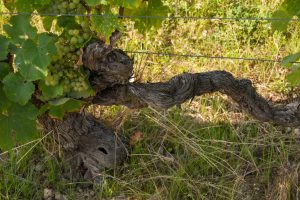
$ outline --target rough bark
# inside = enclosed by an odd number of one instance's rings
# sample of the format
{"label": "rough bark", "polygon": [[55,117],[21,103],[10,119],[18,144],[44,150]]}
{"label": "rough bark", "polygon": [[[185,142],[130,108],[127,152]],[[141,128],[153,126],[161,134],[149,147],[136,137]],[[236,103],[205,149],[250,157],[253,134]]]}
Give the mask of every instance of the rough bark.
{"label": "rough bark", "polygon": [[128,81],[132,75],[133,69],[133,60],[126,55],[122,50],[118,49],[114,49],[110,46],[106,46],[103,42],[96,42],[91,44],[85,48],[84,52],[83,59],[84,66],[90,70],[90,82],[94,88],[98,91],[100,91],[108,87],[118,84],[122,84],[128,82]]}
{"label": "rough bark", "polygon": [[[236,79],[229,72],[223,71],[213,71],[193,74],[189,73],[184,73],[176,76],[166,82],[150,83],[128,83],[133,73],[133,60],[120,49],[115,49],[100,42],[96,42],[87,46],[84,51],[83,60],[84,66],[90,71],[90,75],[89,79],[96,92],[96,96],[92,98],[92,103],[102,105],[124,105],[130,108],[141,108],[149,106],[166,109],[207,93],[220,92],[229,96],[240,105],[242,109],[246,111],[257,119],[264,122],[272,122],[278,125],[285,126],[295,127],[300,125],[300,111],[298,103],[282,106],[274,106],[257,93],[250,80],[246,79]],[[63,121],[52,119],[46,116],[41,117],[40,122],[46,131],[52,131],[56,139],[64,149],[67,161],[68,159],[75,170],[75,172],[79,170],[88,179],[95,176],[104,168],[111,168],[121,163],[126,159],[127,153],[126,147],[118,137],[106,128],[92,116],[75,113],[66,115]],[[89,98],[86,102],[90,102]]]}
{"label": "rough bark", "polygon": [[[66,114],[63,120],[51,119],[49,116],[45,115],[39,118],[40,123],[46,132],[50,132],[51,131],[55,139],[63,149],[65,160],[69,161],[75,175],[82,175],[85,179],[92,180],[97,180],[101,171],[105,168],[112,168],[123,163],[127,156],[127,150],[126,146],[120,138],[110,130],[106,129],[103,124],[90,115],[87,115],[79,113]],[[106,46],[103,42],[95,42],[84,49],[85,53],[82,58],[85,65],[90,71],[89,79],[92,86],[98,91],[100,91],[117,84],[127,83],[132,75],[133,67],[133,60],[126,55],[122,50],[114,49],[110,46]]]}
{"label": "rough bark", "polygon": [[[298,104],[283,106],[273,106],[257,93],[250,80],[246,79],[236,79],[229,72],[223,71],[213,71],[202,73],[194,73],[196,74],[184,73],[176,76],[167,82],[151,83],[129,83],[129,75],[132,74],[132,67],[122,60],[131,60],[123,53],[124,58],[114,62],[114,67],[102,63],[107,54],[102,53],[106,51],[106,47],[93,43],[86,48],[90,51],[85,51],[83,63],[87,67],[93,72],[102,77],[106,77],[106,72],[113,68],[113,73],[109,82],[105,87],[99,87],[95,86],[97,93],[92,102],[101,105],[124,105],[130,108],[140,108],[148,106],[159,108],[167,109],[175,105],[178,105],[196,96],[214,92],[220,92],[229,96],[240,105],[242,109],[246,111],[257,119],[264,122],[272,122],[278,125],[295,127],[300,125],[300,110]],[[114,52],[123,52],[115,49]]]}
{"label": "rough bark", "polygon": [[123,163],[127,156],[127,151],[126,146],[119,137],[110,130],[105,128],[103,124],[90,115],[88,115],[77,113],[66,114],[63,120],[52,119],[45,115],[40,118],[39,121],[46,132],[52,132],[52,134],[64,151],[64,158],[70,163],[74,173],[74,175],[81,175],[86,179],[92,179],[98,176],[101,171],[105,168],[112,168]]}
{"label": "rough bark", "polygon": [[272,122],[277,125],[295,127],[300,125],[300,112],[298,104],[291,104],[284,106],[272,106],[262,97],[257,93],[250,80],[244,79],[236,79],[229,73],[225,71],[212,71],[210,72],[191,74],[187,73],[181,74],[164,83],[131,83],[120,85],[116,85],[99,92],[97,94],[93,100],[93,103],[101,105],[124,105],[130,108],[140,108],[148,106],[159,108],[167,109],[175,105],[179,105],[195,96],[199,96],[207,93],[220,92],[229,96],[240,105],[241,108],[246,111],[257,119],[264,122]]}

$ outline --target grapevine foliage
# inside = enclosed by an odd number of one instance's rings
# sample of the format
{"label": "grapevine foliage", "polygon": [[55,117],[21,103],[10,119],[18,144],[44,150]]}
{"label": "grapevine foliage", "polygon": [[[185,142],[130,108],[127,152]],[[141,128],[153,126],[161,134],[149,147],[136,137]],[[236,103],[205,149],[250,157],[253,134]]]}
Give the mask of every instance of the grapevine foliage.
{"label": "grapevine foliage", "polygon": [[9,43],[7,39],[8,38],[4,38],[6,37],[0,35],[0,60],[5,60],[7,56],[8,52],[8,47]]}
{"label": "grapevine foliage", "polygon": [[96,15],[91,17],[91,21],[92,29],[96,31],[99,30],[106,38],[106,40],[108,40],[112,33],[117,29],[121,30],[121,24],[119,23],[118,16],[113,14],[109,9],[110,8],[106,8],[106,16],[102,17],[103,16],[98,16]]}
{"label": "grapevine foliage", "polygon": [[27,103],[27,104],[23,106],[17,103],[12,102],[7,98],[2,89],[0,89],[0,118],[1,148],[6,149],[10,148],[17,142],[25,142],[30,140],[35,137],[37,132],[36,127],[36,120],[38,112],[37,108],[31,103]]}
{"label": "grapevine foliage", "polygon": [[[47,114],[52,118],[63,119],[64,113],[78,111],[82,105],[81,99],[93,96],[94,92],[88,81],[88,73],[82,65],[81,58],[84,48],[91,40],[103,38],[107,41],[115,30],[122,31],[125,22],[119,14],[130,15],[137,15],[164,16],[168,14],[169,8],[163,4],[161,0],[34,0],[0,0],[0,12],[23,13],[16,15],[1,15],[0,56],[0,149],[8,149],[19,143],[27,142],[37,136],[36,123],[39,115]],[[142,33],[150,29],[159,27],[162,22],[162,18],[129,18],[135,22],[135,27]],[[93,15],[88,18],[87,14]]]}
{"label": "grapevine foliage", "polygon": [[[290,21],[293,17],[297,17],[300,18],[300,0],[285,0],[281,5],[279,9],[273,13],[273,18],[283,18],[288,20],[273,20],[272,23],[272,28],[275,30],[282,31],[286,31],[288,27],[288,25]],[[292,63],[300,60],[300,50],[299,48],[299,52],[289,55],[284,58],[282,62],[283,65],[290,68],[291,72],[288,74],[287,79],[291,86],[300,86],[300,64],[298,63]]]}
{"label": "grapevine foliage", "polygon": [[140,16],[150,16],[150,18],[136,18],[134,19],[135,23],[135,28],[137,28],[140,32],[144,33],[147,30],[153,27],[154,28],[158,28],[161,24],[162,18],[155,18],[157,17],[152,18],[151,16],[167,16],[168,11],[169,13],[169,9],[168,7],[163,5],[163,3],[159,0],[153,0],[149,1],[148,5],[142,5],[140,9],[129,10],[128,13],[129,15]]}
{"label": "grapevine foliage", "polygon": [[16,103],[18,103],[22,105],[26,105],[34,91],[34,85],[33,83],[28,81],[18,74],[13,73],[9,73],[8,75],[4,77],[3,82],[3,89],[7,97],[7,98]]}

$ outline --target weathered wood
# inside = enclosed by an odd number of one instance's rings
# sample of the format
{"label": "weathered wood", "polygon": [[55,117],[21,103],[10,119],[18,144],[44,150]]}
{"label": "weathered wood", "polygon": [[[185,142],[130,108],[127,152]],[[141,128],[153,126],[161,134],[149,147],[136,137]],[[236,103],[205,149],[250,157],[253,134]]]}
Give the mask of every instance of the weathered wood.
{"label": "weathered wood", "polygon": [[213,71],[209,72],[193,74],[185,73],[174,77],[170,80],[164,83],[131,83],[120,85],[116,85],[99,92],[97,94],[93,100],[93,103],[101,105],[124,105],[130,108],[140,108],[148,106],[159,108],[167,109],[175,105],[179,105],[195,96],[199,96],[207,93],[220,92],[229,96],[238,103],[241,108],[257,119],[263,122],[272,122],[277,125],[283,126],[294,127],[300,126],[300,108],[298,103],[286,105],[273,106],[257,93],[250,80],[244,79],[236,79],[229,73],[225,71]]}
{"label": "weathered wood", "polygon": [[[44,115],[39,118],[39,122],[47,133],[51,131],[55,139],[61,146],[64,153],[64,158],[70,163],[75,175],[81,175],[86,179],[92,179],[99,176],[100,172],[105,168],[112,168],[123,163],[127,156],[127,150],[126,146],[120,138],[110,130],[106,129],[101,122],[97,120],[92,116],[88,114],[74,113],[66,114],[63,120],[52,119],[48,115]],[[122,51],[118,49],[114,49],[110,46],[106,46],[103,42],[96,42],[84,49],[85,53],[82,58],[86,68],[90,69],[90,74],[89,79],[91,84],[95,90],[100,91],[117,84],[127,83],[132,75],[133,67],[133,60]]]}
{"label": "weathered wood", "polygon": [[42,116],[39,121],[46,132],[52,132],[52,134],[64,151],[64,158],[70,163],[74,173],[72,174],[81,175],[88,180],[98,176],[101,171],[106,168],[112,168],[123,163],[127,156],[127,151],[126,146],[119,137],[110,130],[105,128],[102,123],[97,120],[92,116],[88,114],[87,115],[78,113],[70,113],[65,116],[63,120],[52,119],[47,116]]}
{"label": "weathered wood", "polygon": [[[196,96],[200,96],[207,93],[220,92],[229,96],[240,105],[241,108],[246,111],[257,119],[264,122],[272,122],[278,125],[294,127],[300,125],[300,108],[297,104],[282,106],[273,106],[257,93],[250,80],[246,79],[236,79],[229,72],[223,71],[213,71],[193,74],[189,73],[184,73],[176,76],[167,82],[149,83],[128,83],[129,78],[128,75],[132,73],[131,68],[122,66],[122,58],[114,66],[113,75],[114,79],[110,79],[110,84],[106,84],[104,88],[95,86],[97,93],[92,102],[101,105],[124,105],[130,108],[140,108],[148,106],[159,108],[167,109],[175,105],[178,105]],[[92,44],[88,46],[89,51],[86,51],[84,57],[88,58],[83,61],[85,66],[101,66],[100,74],[98,68],[100,67],[87,67],[94,73],[98,73],[105,77],[105,72],[110,71],[111,66],[102,64],[103,57],[107,55],[102,53],[106,51],[104,46],[95,48],[98,45]],[[102,60],[99,62],[99,56]],[[120,50],[114,50],[119,52]]]}
{"label": "weathered wood", "polygon": [[[246,111],[257,119],[264,122],[272,122],[278,125],[284,126],[295,127],[300,125],[300,113],[299,104],[294,104],[279,106],[274,106],[257,93],[250,80],[246,79],[236,79],[229,72],[223,71],[213,71],[193,74],[189,73],[184,73],[176,76],[166,82],[150,83],[129,83],[133,69],[133,60],[120,49],[115,49],[100,42],[96,42],[87,46],[84,51],[83,60],[84,66],[90,71],[90,75],[89,79],[97,94],[86,102],[102,105],[124,105],[130,108],[141,108],[149,106],[156,108],[166,109],[207,93],[220,92],[229,96],[240,105],[241,108]],[[61,145],[65,151],[66,159],[69,160],[75,170],[81,170],[85,178],[89,179],[95,176],[104,168],[111,168],[121,163],[126,159],[127,153],[126,147],[119,138],[90,115],[84,115],[77,113],[73,113],[65,116],[63,121],[51,119],[47,116],[40,117],[40,121],[46,131],[52,131],[56,139]]]}
{"label": "weathered wood", "polygon": [[106,46],[103,42],[99,41],[101,42],[96,42],[89,45],[85,48],[83,56],[83,60],[84,66],[90,70],[90,82],[94,88],[98,91],[100,91],[106,88],[114,85],[119,84],[127,83],[131,77],[133,73],[133,60],[128,56],[122,50],[118,49],[114,49],[110,46]]}

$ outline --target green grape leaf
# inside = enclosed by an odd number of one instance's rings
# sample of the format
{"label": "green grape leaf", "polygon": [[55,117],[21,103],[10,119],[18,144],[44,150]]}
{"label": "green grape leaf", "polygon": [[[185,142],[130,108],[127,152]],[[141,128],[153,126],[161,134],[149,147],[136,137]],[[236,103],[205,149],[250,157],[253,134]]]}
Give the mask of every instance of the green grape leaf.
{"label": "green grape leaf", "polygon": [[288,81],[291,85],[292,86],[299,86],[300,84],[300,67],[297,68],[293,71],[287,75],[287,79]]}
{"label": "green grape leaf", "polygon": [[107,5],[109,4],[115,6],[120,6],[126,8],[133,9],[139,7],[140,3],[141,5],[142,0],[86,0],[87,5],[90,6],[96,6],[101,4],[103,5]]}
{"label": "green grape leaf", "polygon": [[39,108],[38,115],[39,116],[40,116],[46,113],[49,109],[49,104],[45,104],[43,105]]}
{"label": "green grape leaf", "polygon": [[[0,1],[1,10],[2,9],[5,7],[7,9],[10,11],[14,11],[15,7],[15,2],[13,1],[5,1],[7,2]],[[4,5],[4,7],[2,6]]]}
{"label": "green grape leaf", "polygon": [[29,39],[24,42],[21,49],[16,52],[16,66],[19,71],[24,78],[31,81],[42,79],[47,76],[47,68],[51,62],[51,56],[56,53],[56,48],[52,37],[48,36],[48,35],[44,33],[38,35],[37,43],[34,41]]}
{"label": "green grape leaf", "polygon": [[96,6],[101,4],[106,5],[109,3],[109,0],[86,0],[87,5],[90,6]]}
{"label": "green grape leaf", "polygon": [[55,20],[55,17],[51,16],[46,16],[42,17],[43,28],[44,27],[46,31],[50,31],[54,20]]}
{"label": "green grape leaf", "polygon": [[54,100],[52,100],[48,102],[50,104],[48,105],[57,106],[64,104],[72,98],[64,97],[60,97],[62,98],[58,98]]}
{"label": "green grape leaf", "polygon": [[300,52],[293,54],[287,56],[283,58],[282,62],[282,66],[283,65],[287,67],[290,67],[294,64],[291,62],[295,62],[300,59]]}
{"label": "green grape leaf", "polygon": [[[6,150],[10,149],[17,143],[24,143],[34,139],[37,135],[36,121],[37,117],[38,111],[35,106],[29,103],[23,106],[19,105],[20,104],[13,103],[7,99],[3,93],[2,89],[0,88],[0,128],[0,148]],[[3,106],[5,103],[5,107]]]}
{"label": "green grape leaf", "polygon": [[[292,17],[300,14],[300,0],[285,0],[281,5],[278,10],[273,13],[272,18],[282,18],[291,19]],[[273,30],[284,31],[287,29],[288,24],[290,20],[273,20],[272,22],[272,26]]]}
{"label": "green grape leaf", "polygon": [[78,99],[79,98],[87,98],[91,96],[94,96],[95,95],[95,91],[91,88],[93,87],[90,87],[86,90],[78,92],[80,91],[73,91],[69,93],[68,92],[68,96],[70,96],[70,97]]}
{"label": "green grape leaf", "polygon": [[[272,23],[272,28],[273,30],[284,31],[286,30],[289,22],[289,20],[273,20]],[[284,10],[278,10],[273,13],[272,18],[291,18],[292,16]]]}
{"label": "green grape leaf", "polygon": [[142,1],[143,0],[111,0],[110,3],[112,5],[116,5],[121,6],[125,8],[131,9],[135,9],[139,7],[141,5]]}
{"label": "green grape leaf", "polygon": [[[65,112],[72,112],[79,111],[81,107],[82,102],[78,100],[74,99],[67,99],[67,101],[63,103],[66,99],[64,98],[62,102],[59,102],[63,104],[60,104],[56,102],[57,105],[51,105],[49,101],[49,115],[54,118],[63,119]],[[56,104],[55,103],[51,103],[54,104]]]}
{"label": "green grape leaf", "polygon": [[66,29],[69,28],[67,29],[77,28],[80,26],[77,24],[74,16],[61,16],[57,18],[57,24],[58,26]]}
{"label": "green grape leaf", "polygon": [[112,33],[117,29],[119,29],[119,31],[122,27],[117,15],[113,15],[111,11],[108,9],[106,9],[104,16],[95,16],[95,15],[91,17],[91,21],[92,29],[93,30],[105,36],[107,40],[108,40]]}
{"label": "green grape leaf", "polygon": [[0,62],[0,81],[8,74],[10,70],[9,67],[8,63],[6,63]]}
{"label": "green grape leaf", "polygon": [[7,34],[12,40],[13,43],[16,44],[21,44],[24,40],[29,39],[27,38],[33,39],[36,37],[37,33],[37,29],[31,26],[30,22],[31,18],[31,16],[29,15],[15,15],[17,16],[12,16],[9,22],[11,24],[5,24],[3,27],[3,28]]}
{"label": "green grape leaf", "polygon": [[1,35],[0,36],[0,60],[5,60],[7,58],[8,50],[9,42],[7,38]]}
{"label": "green grape leaf", "polygon": [[2,88],[3,86],[0,82],[0,114],[1,114],[7,111],[7,109],[14,103],[9,100],[7,98]]}
{"label": "green grape leaf", "polygon": [[[169,7],[168,6],[164,6],[161,0],[152,0],[147,3],[149,4],[144,3],[144,5],[139,9],[135,12],[133,12],[133,15],[140,16],[166,16],[169,11]],[[153,27],[157,29],[158,28],[161,26],[163,19],[163,18],[156,17],[158,18],[153,17],[155,18],[136,18],[134,19],[135,23],[135,28],[136,28],[140,31],[138,32],[144,33],[149,29]]]}
{"label": "green grape leaf", "polygon": [[40,81],[39,84],[39,88],[42,92],[42,96],[39,98],[43,101],[48,101],[50,99],[56,98],[62,96],[63,94],[63,86],[60,84],[54,86],[50,86],[46,85],[44,81]]}
{"label": "green grape leaf", "polygon": [[31,12],[37,9],[40,9],[44,7],[50,3],[50,0],[16,0],[14,4],[15,8],[16,6],[17,11],[22,12]]}
{"label": "green grape leaf", "polygon": [[285,0],[281,6],[281,8],[285,9],[286,11],[290,13],[294,16],[297,16],[295,15],[300,14],[300,0]]}
{"label": "green grape leaf", "polygon": [[[60,97],[62,98],[58,98],[53,100],[48,101],[48,103],[43,105],[40,109],[39,111],[39,115],[43,114],[51,108],[55,106],[57,107],[58,106],[64,104],[71,99],[66,97]],[[58,118],[57,116],[56,118]]]}
{"label": "green grape leaf", "polygon": [[41,53],[47,56],[51,56],[56,53],[56,48],[54,40],[54,38],[50,36],[46,33],[43,33],[38,35],[38,45],[39,51],[43,52]]}
{"label": "green grape leaf", "polygon": [[35,88],[34,84],[32,82],[28,82],[21,77],[20,75],[12,73],[11,73],[6,76],[5,76],[3,80],[3,85],[4,83],[3,89],[6,95],[11,101],[24,105],[30,100]]}

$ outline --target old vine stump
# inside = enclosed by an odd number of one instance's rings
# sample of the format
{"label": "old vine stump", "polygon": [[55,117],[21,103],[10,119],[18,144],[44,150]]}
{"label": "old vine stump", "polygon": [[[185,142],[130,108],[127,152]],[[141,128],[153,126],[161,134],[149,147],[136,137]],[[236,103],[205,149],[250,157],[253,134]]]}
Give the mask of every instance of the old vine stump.
{"label": "old vine stump", "polygon": [[126,146],[119,137],[119,136],[103,126],[104,125],[89,114],[72,113],[65,115],[64,120],[51,119],[47,116],[41,117],[39,121],[43,126],[46,132],[51,132],[55,139],[64,151],[64,157],[71,165],[74,175],[82,176],[83,178],[91,180],[97,177],[101,171],[106,168],[112,168],[123,163],[127,156],[127,151]]}

